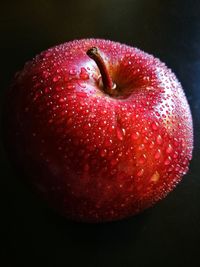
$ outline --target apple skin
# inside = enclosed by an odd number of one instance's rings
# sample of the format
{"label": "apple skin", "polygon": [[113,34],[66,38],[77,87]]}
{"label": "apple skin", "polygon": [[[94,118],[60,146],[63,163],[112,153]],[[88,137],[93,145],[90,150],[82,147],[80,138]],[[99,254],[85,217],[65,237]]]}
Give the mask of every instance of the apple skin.
{"label": "apple skin", "polygon": [[[87,222],[101,222],[117,220],[134,215],[151,206],[156,202],[166,196],[177,184],[188,170],[188,166],[192,156],[193,140],[192,118],[188,104],[182,88],[174,74],[158,59],[138,49],[107,40],[97,39],[82,39],[62,44],[43,52],[25,65],[22,71],[18,72],[7,95],[9,106],[6,110],[6,136],[8,148],[11,156],[15,163],[25,172],[27,180],[47,203],[61,214],[72,220]],[[86,53],[88,49],[94,46],[98,48],[119,93],[117,97],[110,96],[104,92],[100,73],[96,64]]]}

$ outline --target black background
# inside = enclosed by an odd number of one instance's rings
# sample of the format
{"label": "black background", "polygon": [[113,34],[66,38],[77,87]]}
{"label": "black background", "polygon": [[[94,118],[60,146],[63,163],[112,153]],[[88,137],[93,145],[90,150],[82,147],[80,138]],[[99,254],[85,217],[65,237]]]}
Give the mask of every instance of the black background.
{"label": "black background", "polygon": [[54,45],[74,39],[93,37],[105,38],[135,46],[158,57],[173,69],[183,86],[192,110],[195,134],[193,158],[189,172],[173,192],[165,199],[152,208],[137,216],[118,222],[95,225],[74,223],[61,218],[46,208],[20,180],[6,159],[2,141],[1,146],[0,160],[1,166],[0,172],[1,220],[1,236],[0,240],[2,247],[0,261],[0,266],[92,266],[96,267],[119,266],[200,266],[199,260],[200,246],[200,139],[200,7],[200,1],[196,0],[159,1],[131,0],[56,1],[39,0],[35,1],[6,1],[0,3],[0,74],[1,106],[4,102],[3,96],[15,71],[21,68],[25,62],[36,54]]}

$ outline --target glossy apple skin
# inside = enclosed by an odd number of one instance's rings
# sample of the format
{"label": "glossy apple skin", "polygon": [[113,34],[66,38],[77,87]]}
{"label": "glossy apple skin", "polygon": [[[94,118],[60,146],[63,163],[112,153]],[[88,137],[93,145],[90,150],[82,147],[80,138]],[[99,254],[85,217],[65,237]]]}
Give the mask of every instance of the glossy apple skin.
{"label": "glossy apple skin", "polygon": [[[188,166],[192,156],[193,138],[192,120],[190,110],[185,96],[181,86],[174,74],[162,63],[154,57],[135,48],[109,41],[97,39],[85,39],[62,44],[43,52],[25,65],[22,71],[17,73],[7,97],[8,108],[6,112],[6,129],[7,143],[12,157],[16,164],[25,172],[27,179],[44,199],[61,214],[75,221],[94,222],[110,221],[124,218],[140,212],[166,196],[176,185],[188,170]],[[115,83],[120,93],[118,97],[112,97],[104,93],[99,71],[94,61],[86,55],[87,50],[94,46],[98,48]]]}

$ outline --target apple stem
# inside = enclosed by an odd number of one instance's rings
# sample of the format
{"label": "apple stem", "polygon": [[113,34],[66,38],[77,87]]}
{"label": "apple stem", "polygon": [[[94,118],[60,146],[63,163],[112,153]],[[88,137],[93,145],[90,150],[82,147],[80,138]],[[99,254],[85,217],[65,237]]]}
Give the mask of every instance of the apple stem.
{"label": "apple stem", "polygon": [[99,52],[98,48],[96,47],[92,47],[87,51],[87,55],[92,59],[94,60],[98,67],[101,74],[104,92],[110,95],[114,95],[115,93],[116,84],[114,83],[113,82],[111,77],[109,73],[105,63],[102,57]]}

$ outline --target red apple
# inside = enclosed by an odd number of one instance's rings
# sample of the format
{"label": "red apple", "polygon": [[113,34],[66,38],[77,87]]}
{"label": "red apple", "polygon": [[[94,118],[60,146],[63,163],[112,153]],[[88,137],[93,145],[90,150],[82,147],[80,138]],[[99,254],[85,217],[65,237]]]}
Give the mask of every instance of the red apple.
{"label": "red apple", "polygon": [[17,73],[8,95],[7,124],[7,138],[12,156],[18,166],[24,170],[29,181],[44,199],[61,214],[73,220],[89,222],[96,222],[116,220],[138,213],[166,196],[176,185],[187,171],[192,156],[193,138],[192,120],[190,110],[185,96],[181,86],[174,74],[164,64],[152,56],[137,49],[115,42],[97,39],[85,39],[67,43],[51,48],[37,56],[31,61],[27,63],[21,72]]}

